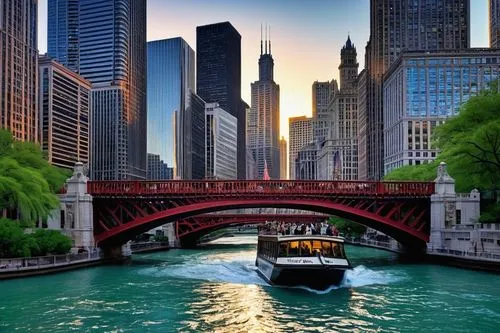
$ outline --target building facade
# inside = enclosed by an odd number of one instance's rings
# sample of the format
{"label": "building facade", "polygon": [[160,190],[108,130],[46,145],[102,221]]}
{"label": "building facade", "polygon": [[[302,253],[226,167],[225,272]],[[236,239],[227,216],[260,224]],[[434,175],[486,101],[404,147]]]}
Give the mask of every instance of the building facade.
{"label": "building facade", "polygon": [[470,47],[470,0],[371,0],[370,5],[370,41],[366,51],[368,55],[367,70],[367,122],[366,135],[368,179],[378,179],[382,177],[384,168],[383,163],[384,152],[383,133],[384,129],[383,118],[383,76],[390,66],[398,57],[403,50],[417,50],[424,51],[464,49]]}
{"label": "building facade", "polygon": [[331,130],[333,121],[331,111],[330,104],[332,100],[338,92],[338,86],[337,81],[333,80],[331,81],[321,82],[315,81],[312,86],[312,107],[313,129],[313,140],[316,142],[321,142],[332,136]]}
{"label": "building facade", "polygon": [[318,151],[316,143],[311,143],[305,146],[304,146],[297,152],[296,157],[294,161],[294,165],[295,169],[294,179],[301,180],[317,180],[317,153]]}
{"label": "building facade", "polygon": [[367,81],[367,73],[365,68],[360,73],[358,77],[358,92],[357,96],[358,102],[358,119],[357,123],[358,127],[357,139],[358,143],[358,180],[364,180],[368,178],[367,157],[367,137],[366,133],[367,129],[367,117],[368,119],[367,110],[367,91],[366,87]]}
{"label": "building facade", "polygon": [[205,108],[204,101],[195,94],[195,54],[191,47],[181,38],[173,38],[148,42],[148,116],[148,153],[160,155],[160,159],[173,169],[174,179],[203,179],[205,175]]}
{"label": "building facade", "polygon": [[219,107],[218,103],[207,103],[205,107],[205,113],[206,121],[205,126],[206,134],[205,139],[206,155],[205,159],[206,163],[205,175],[207,179],[237,179],[237,167],[235,163],[237,156],[237,119]]}
{"label": "building facade", "polygon": [[384,132],[385,152],[384,161],[385,173],[404,165],[418,165],[434,160],[438,153],[437,148],[433,146],[431,139],[434,129],[448,118],[456,115],[459,111],[460,106],[472,96],[479,94],[481,90],[488,88],[490,82],[498,82],[500,70],[500,50],[494,49],[469,49],[460,51],[420,52],[406,52],[402,54],[399,60],[392,65],[385,77],[384,90]]}
{"label": "building facade", "polygon": [[271,179],[280,179],[280,158],[279,133],[280,95],[279,86],[274,81],[273,68],[274,70],[274,61],[271,52],[271,42],[266,40],[264,49],[261,41],[261,54],[259,60],[259,80],[251,84],[251,108],[248,117],[249,122],[247,125],[247,147],[255,160],[257,169],[257,178],[262,179],[266,164],[269,175]]}
{"label": "building facade", "polygon": [[47,26],[48,30],[47,53],[51,58],[55,59],[60,63],[75,73],[79,73],[80,48],[79,43],[79,23],[80,11],[79,0],[48,0],[48,14]]}
{"label": "building facade", "polygon": [[37,38],[37,0],[9,0],[0,2],[0,128],[9,129],[16,140],[37,142],[39,138],[38,127],[39,123],[38,116],[38,61]]}
{"label": "building facade", "polygon": [[287,143],[286,139],[282,136],[280,140],[280,179],[284,180],[288,179],[287,174],[288,169],[287,166]]}
{"label": "building facade", "polygon": [[[340,87],[339,91],[330,102],[329,107],[333,119],[330,140],[322,145],[318,156],[322,157],[324,163],[318,163],[318,168],[328,167],[323,171],[329,177],[325,179],[344,180],[358,180],[358,174],[358,72],[357,51],[349,36],[341,51],[341,61],[339,67]],[[318,169],[318,177],[320,172]]]}
{"label": "building facade", "polygon": [[290,117],[289,120],[289,172],[289,179],[293,180],[296,179],[296,161],[298,153],[301,149],[307,145],[311,144],[313,140],[312,119],[305,116],[301,116],[299,117]]}
{"label": "building facade", "polygon": [[500,48],[500,0],[489,0],[489,13],[490,17],[489,21],[490,37],[490,48]]}
{"label": "building facade", "polygon": [[173,179],[173,168],[168,166],[164,161],[160,159],[160,155],[148,153],[147,156],[147,180],[168,180]]}
{"label": "building facade", "polygon": [[[91,134],[96,134],[103,143],[96,143],[97,138],[91,137],[91,162],[90,171],[91,179],[102,180],[146,179],[146,147],[146,0],[51,0],[49,4],[51,10],[48,25],[49,54],[91,82],[95,90],[91,92],[91,107],[97,107],[91,110],[93,126],[110,131],[104,134],[92,130]],[[119,161],[102,160],[108,158],[120,158]],[[106,121],[110,123],[97,124],[97,121]],[[121,109],[117,110],[117,104]]]}
{"label": "building facade", "polygon": [[245,129],[246,111],[243,103],[241,99],[241,37],[237,30],[228,22],[223,22],[202,26],[198,26],[196,30],[197,34],[197,43],[196,48],[197,52],[196,67],[196,93],[207,103],[218,102],[221,108],[237,118],[238,122],[238,137],[237,141],[238,151],[238,158],[236,162],[238,170],[238,179],[246,179],[246,141],[245,137],[246,133]]}
{"label": "building facade", "polygon": [[91,83],[47,56],[39,58],[39,91],[40,143],[42,148],[47,154],[49,163],[62,168],[73,169],[76,162],[89,163],[90,118],[89,99]]}

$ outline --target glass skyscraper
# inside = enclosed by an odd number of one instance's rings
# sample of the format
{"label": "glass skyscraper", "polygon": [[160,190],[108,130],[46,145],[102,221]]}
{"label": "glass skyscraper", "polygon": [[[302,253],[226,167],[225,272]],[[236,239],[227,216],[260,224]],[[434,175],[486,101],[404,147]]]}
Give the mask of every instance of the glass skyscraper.
{"label": "glass skyscraper", "polygon": [[49,4],[49,53],[91,82],[93,86],[91,94],[92,134],[91,143],[91,178],[97,180],[143,179],[146,177],[146,51],[146,0],[81,0],[76,2],[71,0],[51,0]]}
{"label": "glass skyscraper", "polygon": [[79,14],[79,0],[48,0],[48,7],[48,55],[74,72],[79,73]]}
{"label": "glass skyscraper", "polygon": [[[365,105],[367,117],[366,140],[362,139],[366,144],[366,161],[361,159],[360,163],[367,163],[367,175],[369,179],[380,179],[383,175],[383,147],[383,77],[390,65],[397,60],[401,52],[417,50],[424,51],[464,49],[470,47],[470,0],[370,0],[370,41],[366,51],[366,66],[367,71],[366,92],[367,100]],[[362,115],[366,112],[361,110]]]}
{"label": "glass skyscraper", "polygon": [[224,22],[197,27],[197,94],[207,103],[218,102],[221,108],[237,118],[238,123],[237,156],[238,179],[245,179],[246,175],[246,124],[246,110],[241,99],[241,37],[237,30],[228,22]]}
{"label": "glass skyscraper", "polygon": [[490,48],[500,48],[500,0],[489,0],[489,12],[490,21],[489,19],[490,37]]}
{"label": "glass skyscraper", "polygon": [[431,137],[435,127],[450,117],[457,115],[460,107],[465,102],[472,96],[479,94],[481,90],[488,88],[489,84],[494,81],[498,82],[500,71],[500,51],[496,49],[470,49],[459,51],[421,52],[406,52],[402,54],[399,60],[392,65],[387,74],[384,84],[384,134],[385,154],[384,159],[385,173],[404,165],[417,165],[434,160],[438,153],[438,149],[432,145]]}
{"label": "glass skyscraper", "polygon": [[9,0],[0,2],[0,128],[9,129],[15,139],[25,141],[38,141],[38,92],[37,88],[38,82],[37,17],[37,0]]}
{"label": "glass skyscraper", "polygon": [[194,93],[195,87],[195,53],[181,37],[148,42],[148,153],[157,154],[168,166],[173,168],[173,174],[175,179],[202,179],[205,175],[205,103]]}

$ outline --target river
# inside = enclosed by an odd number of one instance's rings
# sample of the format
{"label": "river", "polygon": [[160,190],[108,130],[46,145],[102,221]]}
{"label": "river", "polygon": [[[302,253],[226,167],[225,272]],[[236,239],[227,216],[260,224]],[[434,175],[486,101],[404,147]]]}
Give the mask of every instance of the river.
{"label": "river", "polygon": [[347,246],[346,252],[354,267],[346,276],[342,286],[321,292],[306,289],[270,286],[260,278],[255,269],[256,237],[238,237],[219,239],[213,245],[193,250],[174,250],[133,256],[132,262],[127,265],[100,266],[51,275],[4,281],[0,281],[0,332],[260,332],[498,332],[500,323],[500,275],[425,264],[400,263],[395,254],[375,249]]}

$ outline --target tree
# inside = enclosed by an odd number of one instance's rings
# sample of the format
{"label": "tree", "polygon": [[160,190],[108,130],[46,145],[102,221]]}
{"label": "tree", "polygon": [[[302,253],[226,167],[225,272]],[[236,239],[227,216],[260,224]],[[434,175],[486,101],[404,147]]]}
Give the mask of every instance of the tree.
{"label": "tree", "polygon": [[24,231],[19,224],[14,221],[0,217],[0,257],[5,258],[26,257],[30,257],[32,253],[38,251],[38,247],[34,239],[29,235],[24,233]]}
{"label": "tree", "polygon": [[348,220],[333,216],[331,216],[328,221],[328,223],[334,225],[337,229],[338,231],[347,236],[355,236],[353,237],[359,236],[365,233],[367,228],[365,226]]}
{"label": "tree", "polygon": [[455,179],[457,192],[468,192],[475,188],[485,192],[492,192],[496,203],[489,206],[480,220],[499,221],[498,217],[499,205],[497,194],[500,188],[500,96],[496,83],[489,90],[469,99],[461,108],[458,115],[449,119],[443,124],[434,130],[433,143],[441,152],[433,163],[415,166],[407,166],[394,170],[385,177],[386,180],[421,180],[430,181],[436,178],[436,172],[439,162],[446,161],[450,175]]}
{"label": "tree", "polygon": [[72,246],[72,242],[70,238],[64,235],[59,231],[56,230],[38,229],[31,235],[34,239],[38,246],[39,251],[33,255],[39,256],[43,256],[49,254],[55,255],[56,254],[63,254],[68,253]]}
{"label": "tree", "polygon": [[17,213],[13,217],[20,220],[24,226],[32,226],[40,219],[46,219],[52,210],[58,206],[58,199],[55,192],[61,188],[65,180],[69,176],[69,172],[53,167],[43,158],[43,154],[39,146],[33,143],[13,141],[10,131],[0,129],[0,211],[5,218],[9,211]]}

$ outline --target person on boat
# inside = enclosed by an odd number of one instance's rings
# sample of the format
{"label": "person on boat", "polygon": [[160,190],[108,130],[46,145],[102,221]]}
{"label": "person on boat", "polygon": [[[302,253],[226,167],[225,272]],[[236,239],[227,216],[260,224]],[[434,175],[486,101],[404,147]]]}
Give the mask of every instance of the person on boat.
{"label": "person on boat", "polygon": [[306,226],[306,230],[305,234],[308,235],[312,235],[312,231],[310,226],[308,226],[310,225]]}
{"label": "person on boat", "polygon": [[331,236],[333,236],[332,228],[331,225],[328,225],[326,229],[326,235]]}

